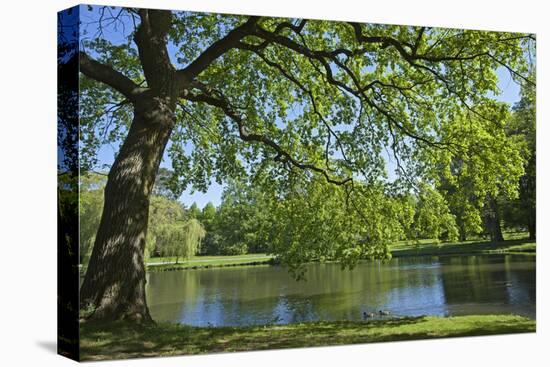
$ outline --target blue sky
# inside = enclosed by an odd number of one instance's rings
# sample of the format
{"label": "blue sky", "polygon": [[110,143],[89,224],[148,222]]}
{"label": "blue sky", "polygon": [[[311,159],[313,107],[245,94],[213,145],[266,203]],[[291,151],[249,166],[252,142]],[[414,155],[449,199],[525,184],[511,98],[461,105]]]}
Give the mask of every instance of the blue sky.
{"label": "blue sky", "polygon": [[[194,201],[201,208],[205,206],[208,202],[212,202],[215,206],[220,205],[223,186],[213,182],[205,193],[194,191],[192,187],[188,187],[181,196],[179,200],[187,206],[190,206]],[[520,89],[518,84],[511,78],[510,73],[503,67],[497,70],[499,81],[499,86],[502,91],[500,95],[496,96],[497,99],[512,105],[519,100]],[[111,165],[113,161],[115,152],[118,150],[118,145],[104,145],[98,153],[99,165]],[[97,6],[91,13],[86,9],[82,9],[81,13],[83,22],[97,20]],[[124,42],[120,32],[107,32],[104,33],[106,39],[114,43],[119,43]],[[161,167],[171,168],[171,163],[169,158],[166,153],[161,163]],[[395,169],[395,164],[391,160],[388,164],[388,170],[391,178],[393,175],[392,171]],[[93,33],[95,27],[92,25],[87,25],[89,33]],[[169,46],[169,54],[175,54],[174,50]]]}

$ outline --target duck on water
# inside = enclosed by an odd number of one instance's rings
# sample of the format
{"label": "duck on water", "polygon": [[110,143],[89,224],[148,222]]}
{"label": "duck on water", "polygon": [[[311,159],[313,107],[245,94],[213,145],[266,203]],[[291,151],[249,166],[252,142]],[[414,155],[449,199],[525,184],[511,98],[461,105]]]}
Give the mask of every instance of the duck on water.
{"label": "duck on water", "polygon": [[[379,316],[390,316],[391,314],[391,312],[387,310],[379,310],[378,313]],[[363,317],[366,318],[373,318],[375,317],[375,313],[374,312],[366,313],[368,312],[363,312]]]}

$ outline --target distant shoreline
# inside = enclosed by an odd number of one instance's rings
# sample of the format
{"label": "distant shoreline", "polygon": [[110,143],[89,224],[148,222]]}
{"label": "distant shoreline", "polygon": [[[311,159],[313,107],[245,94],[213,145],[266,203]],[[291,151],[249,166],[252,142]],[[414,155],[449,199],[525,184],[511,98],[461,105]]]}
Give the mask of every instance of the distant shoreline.
{"label": "distant shoreline", "polygon": [[[471,241],[455,243],[447,243],[435,244],[431,243],[409,244],[401,244],[390,246],[391,253],[393,258],[415,257],[422,256],[461,256],[484,255],[513,255],[536,256],[536,244],[535,240],[521,239],[508,240],[495,245],[487,241]],[[222,256],[199,256],[187,261],[180,262],[176,264],[175,261],[167,261],[163,258],[152,258],[147,264],[147,268],[148,272],[175,271],[182,270],[194,270],[215,268],[261,266],[268,266],[279,265],[279,262],[275,256],[264,254],[244,254],[246,255]],[[81,266],[81,277],[84,272]]]}
{"label": "distant shoreline", "polygon": [[[484,255],[517,255],[536,256],[536,245],[535,241],[525,240],[508,240],[496,245],[486,241],[478,242],[451,243],[435,244],[403,245],[395,246],[392,252],[392,258],[398,258],[422,256],[461,256]],[[194,261],[177,264],[173,263],[159,264],[148,264],[148,271],[152,272],[163,271],[191,270],[215,268],[245,266],[259,266],[278,265],[279,263],[275,257],[263,254],[251,254],[247,255],[227,256],[225,260],[221,255],[218,260],[212,260],[212,263],[206,264],[198,264],[199,258]],[[261,260],[251,260],[252,257],[262,257],[266,257]],[[225,264],[223,260],[227,261]]]}

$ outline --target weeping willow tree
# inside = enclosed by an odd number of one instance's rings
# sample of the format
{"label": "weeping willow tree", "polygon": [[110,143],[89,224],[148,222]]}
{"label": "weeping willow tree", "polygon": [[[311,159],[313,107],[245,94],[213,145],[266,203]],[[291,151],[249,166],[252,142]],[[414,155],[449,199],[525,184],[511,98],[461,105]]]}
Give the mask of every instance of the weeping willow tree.
{"label": "weeping willow tree", "polygon": [[193,218],[182,224],[181,222],[165,224],[160,227],[156,239],[156,245],[162,257],[176,257],[176,265],[180,258],[186,259],[190,258],[199,252],[201,243],[207,233],[200,222],[196,219]]}

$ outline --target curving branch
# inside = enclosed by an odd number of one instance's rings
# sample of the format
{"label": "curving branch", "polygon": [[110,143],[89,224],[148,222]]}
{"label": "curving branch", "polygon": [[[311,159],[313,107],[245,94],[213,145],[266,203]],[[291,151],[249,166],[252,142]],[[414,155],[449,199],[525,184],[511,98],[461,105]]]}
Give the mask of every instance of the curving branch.
{"label": "curving branch", "polygon": [[[380,44],[382,49],[390,46],[394,47],[403,58],[410,63],[419,60],[431,62],[456,61],[461,61],[472,60],[483,56],[487,56],[487,51],[479,52],[471,55],[461,56],[462,49],[454,55],[446,56],[434,56],[426,54],[418,54],[417,51],[423,35],[425,31],[425,28],[421,28],[416,39],[415,44],[408,44],[410,43],[400,41],[392,37],[382,36],[365,36],[362,32],[361,24],[349,22],[348,24],[352,25],[356,39],[359,43],[373,43]],[[406,51],[408,47],[410,51]]]}
{"label": "curving branch", "polygon": [[[244,141],[261,143],[273,149],[277,153],[275,160],[279,162],[286,163],[303,170],[310,170],[318,173],[324,176],[327,182],[336,185],[344,185],[353,181],[353,177],[349,177],[342,179],[333,178],[327,171],[313,164],[300,162],[296,159],[275,141],[264,135],[249,132],[244,124],[244,119],[223,96],[210,88],[199,83],[194,83],[194,86],[202,92],[198,94],[194,94],[188,93],[183,96],[187,100],[195,102],[202,102],[220,109],[230,118],[237,123],[239,136]],[[218,94],[217,98],[212,94]]]}
{"label": "curving branch", "polygon": [[522,80],[531,86],[535,87],[536,83],[528,78],[522,75],[500,60],[493,55],[489,53],[487,55],[497,63],[507,69],[510,74]]}
{"label": "curving branch", "polygon": [[307,95],[311,103],[313,109],[313,113],[316,115],[326,128],[328,132],[328,137],[325,150],[326,155],[327,169],[329,165],[328,153],[331,137],[332,135],[335,139],[343,159],[349,167],[352,166],[352,162],[348,158],[343,145],[339,136],[334,130],[324,116],[319,111],[313,92],[308,88],[280,64],[269,59],[261,51],[264,47],[260,45],[256,47],[245,43],[240,43],[238,47],[241,49],[247,50],[252,52],[262,59],[265,63],[279,72],[288,80],[298,87],[301,91]]}
{"label": "curving branch", "polygon": [[[415,41],[413,45],[408,44],[391,37],[375,36],[365,36],[362,32],[361,24],[349,22],[352,27],[357,41],[361,43],[379,43],[383,49],[392,45],[398,52],[410,65],[418,68],[422,68],[432,73],[434,72],[423,65],[414,62],[419,60],[433,63],[449,61],[455,61],[459,62],[473,60],[482,57],[486,57],[493,60],[498,64],[504,67],[513,75],[521,79],[531,85],[537,85],[531,80],[530,80],[497,58],[488,51],[482,51],[468,55],[462,55],[463,47],[453,55],[445,56],[433,56],[426,53],[418,55],[417,51],[425,31],[425,27],[420,28]],[[526,39],[535,40],[533,35],[528,34],[520,36],[504,38],[496,41],[503,42],[520,39]],[[410,48],[410,53],[405,48],[405,47]],[[435,44],[429,48],[433,48]]]}
{"label": "curving branch", "polygon": [[[351,70],[338,59],[337,55],[341,53],[346,53],[341,50],[332,51],[320,50],[313,50],[291,39],[266,30],[257,26],[255,35],[264,39],[267,41],[278,44],[306,57],[311,60],[315,60],[321,64],[325,71],[325,77],[327,82],[352,95],[359,100],[364,102],[382,115],[392,124],[410,138],[425,144],[429,146],[447,148],[445,143],[436,141],[420,135],[408,129],[391,115],[388,111],[372,101],[365,92],[373,88],[376,83],[370,83],[365,86],[361,86],[359,79]],[[335,78],[334,74],[331,67],[331,63],[333,63],[341,68],[350,78],[353,82],[354,86],[352,87],[341,81]],[[383,42],[386,37],[366,37],[368,42]],[[413,65],[424,68],[433,73],[442,80],[444,79],[434,70],[420,64]],[[254,52],[254,45],[241,43],[240,47]],[[399,42],[399,46],[408,56],[408,53]],[[350,54],[355,54],[357,51],[348,50]],[[393,89],[399,87],[392,85]],[[259,47],[264,47],[263,44]]]}
{"label": "curving branch", "polygon": [[121,73],[115,70],[111,67],[96,60],[90,57],[84,52],[80,51],[78,55],[80,63],[80,71],[88,77],[108,85],[123,95],[128,99],[132,101],[134,100],[147,89],[143,88]]}
{"label": "curving branch", "polygon": [[237,46],[241,39],[249,35],[253,34],[256,24],[260,18],[252,16],[246,22],[230,31],[222,38],[212,44],[193,61],[186,67],[177,72],[178,77],[183,78],[188,81],[191,81],[210,65],[214,61],[228,51]]}

